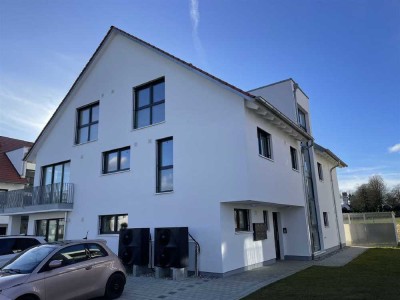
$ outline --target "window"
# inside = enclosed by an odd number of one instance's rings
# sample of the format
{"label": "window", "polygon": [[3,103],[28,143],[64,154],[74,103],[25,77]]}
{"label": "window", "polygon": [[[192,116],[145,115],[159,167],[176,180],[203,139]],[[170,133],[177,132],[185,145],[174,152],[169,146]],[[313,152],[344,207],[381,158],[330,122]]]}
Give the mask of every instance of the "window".
{"label": "window", "polygon": [[92,104],[79,109],[77,112],[78,116],[77,125],[76,140],[76,144],[86,143],[87,142],[97,140],[98,134],[99,112],[99,102]]}
{"label": "window", "polygon": [[130,168],[130,147],[126,147],[124,148],[108,151],[103,153],[103,171],[102,169],[103,174],[111,173],[120,171],[129,170]]}
{"label": "window", "polygon": [[62,241],[64,238],[64,224],[65,220],[63,219],[45,219],[41,220],[36,220],[36,225],[35,232],[37,236],[44,236],[47,242]]}
{"label": "window", "polygon": [[104,215],[99,217],[100,225],[100,234],[118,234],[122,223],[128,224],[128,215],[126,214],[122,214],[118,215]]}
{"label": "window", "polygon": [[70,162],[69,161],[65,162],[64,162],[46,166],[45,165],[42,169],[42,185],[46,185],[59,183],[63,184],[64,183],[69,183],[70,177]]}
{"label": "window", "polygon": [[247,209],[234,209],[235,225],[235,231],[250,231],[250,225],[249,210]]}
{"label": "window", "polygon": [[322,166],[321,164],[317,162],[318,174],[320,180],[323,181],[323,171]]}
{"label": "window", "polygon": [[303,130],[307,132],[307,131],[306,114],[300,109],[298,109],[298,122],[300,126]]}
{"label": "window", "polygon": [[97,244],[87,244],[87,249],[88,247],[89,253],[91,258],[103,257],[108,256],[108,254],[104,248]]}
{"label": "window", "polygon": [[166,139],[158,140],[157,143],[157,187],[156,191],[159,193],[173,191],[173,138],[171,137]]}
{"label": "window", "polygon": [[26,172],[25,177],[27,181],[26,187],[33,187],[34,181],[35,170],[32,170],[26,169]]}
{"label": "window", "polygon": [[292,169],[294,170],[298,170],[297,150],[295,148],[291,147],[290,146],[291,161],[292,165]]}
{"label": "window", "polygon": [[134,89],[135,97],[135,106],[134,128],[141,128],[150,125],[162,122],[165,120],[165,85],[164,78],[145,85],[138,87]]}
{"label": "window", "polygon": [[49,262],[53,260],[61,260],[62,262],[62,266],[66,266],[74,264],[85,261],[89,259],[87,250],[86,249],[84,244],[76,244],[78,245],[73,245],[65,248],[56,253],[49,261]]}
{"label": "window", "polygon": [[269,222],[268,211],[264,210],[263,213],[263,218],[264,224],[265,224],[268,231],[269,231]]}
{"label": "window", "polygon": [[329,225],[328,213],[327,212],[323,212],[324,226],[326,227],[330,226]]}
{"label": "window", "polygon": [[33,246],[40,244],[41,243],[37,240],[33,238],[25,238],[19,237],[21,238],[16,237],[18,238],[9,238],[1,239],[0,248],[0,255],[6,255],[18,253],[23,251]]}
{"label": "window", "polygon": [[271,139],[271,135],[264,131],[259,128],[257,128],[258,138],[259,150],[259,154],[264,157],[271,159],[272,159],[272,154]]}

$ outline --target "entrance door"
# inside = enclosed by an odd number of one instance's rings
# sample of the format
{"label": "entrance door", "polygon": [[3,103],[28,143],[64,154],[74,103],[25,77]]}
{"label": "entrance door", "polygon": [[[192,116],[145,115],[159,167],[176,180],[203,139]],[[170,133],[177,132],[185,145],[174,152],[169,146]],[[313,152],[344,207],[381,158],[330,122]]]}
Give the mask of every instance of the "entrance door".
{"label": "entrance door", "polygon": [[278,218],[278,214],[277,212],[273,212],[273,223],[274,235],[275,245],[276,255],[276,259],[279,260],[281,259],[281,253],[280,248],[279,233]]}

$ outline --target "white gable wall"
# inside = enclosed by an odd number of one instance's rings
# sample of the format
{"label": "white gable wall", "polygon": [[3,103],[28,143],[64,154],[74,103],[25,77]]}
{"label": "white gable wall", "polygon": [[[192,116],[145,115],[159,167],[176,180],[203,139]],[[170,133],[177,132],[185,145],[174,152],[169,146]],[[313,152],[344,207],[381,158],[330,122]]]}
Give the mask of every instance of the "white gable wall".
{"label": "white gable wall", "polygon": [[297,111],[296,102],[294,98],[293,91],[293,80],[286,80],[281,82],[270,85],[263,87],[250,91],[254,95],[262,97],[283,113],[294,122],[297,123]]}
{"label": "white gable wall", "polygon": [[[246,157],[243,98],[225,89],[185,68],[121,36],[117,35],[90,72],[85,81],[68,101],[67,105],[39,150],[36,161],[38,167],[71,159],[71,182],[75,184],[74,209],[68,216],[67,238],[81,238],[89,230],[89,238],[106,238],[113,251],[117,249],[118,236],[98,235],[98,215],[129,213],[129,227],[159,227],[188,226],[190,232],[199,242],[202,248],[201,270],[218,273],[222,271],[221,258],[215,253],[220,253],[220,218],[219,201],[244,199],[246,190],[246,159],[238,161],[238,157]],[[132,88],[137,86],[165,75],[166,93],[166,123],[136,130],[132,130],[133,102]],[[156,140],[170,136],[174,137],[174,193],[155,194],[156,176]],[[99,134],[97,141],[81,145],[74,145],[76,108],[100,100]],[[101,162],[102,152],[127,146],[131,147],[130,171],[106,175],[101,175]],[[35,185],[40,185],[40,172],[36,172]]]}

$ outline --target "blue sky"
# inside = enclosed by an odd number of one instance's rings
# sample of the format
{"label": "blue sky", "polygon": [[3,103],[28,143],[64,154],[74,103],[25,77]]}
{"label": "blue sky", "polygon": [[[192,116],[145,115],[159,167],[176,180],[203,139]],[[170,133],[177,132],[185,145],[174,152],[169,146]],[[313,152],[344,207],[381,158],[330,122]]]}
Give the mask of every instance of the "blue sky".
{"label": "blue sky", "polygon": [[400,1],[359,1],[355,0],[333,1],[226,1],[207,0],[143,1],[35,1],[1,0],[0,5],[0,135],[35,141],[35,139],[105,35],[112,24],[165,50],[243,89],[247,90],[291,77],[296,80],[310,98],[313,135],[318,143],[332,150],[348,164],[349,168],[339,171],[339,183],[342,190],[352,189],[373,174],[380,174],[390,186],[400,182]]}

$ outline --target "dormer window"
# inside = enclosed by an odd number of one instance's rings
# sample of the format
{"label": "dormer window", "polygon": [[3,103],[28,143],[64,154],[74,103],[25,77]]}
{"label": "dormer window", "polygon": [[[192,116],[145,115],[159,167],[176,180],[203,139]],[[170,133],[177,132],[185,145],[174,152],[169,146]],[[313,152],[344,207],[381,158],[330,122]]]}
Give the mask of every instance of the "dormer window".
{"label": "dormer window", "polygon": [[302,110],[298,109],[298,122],[300,126],[303,130],[307,132],[307,130],[306,115]]}

